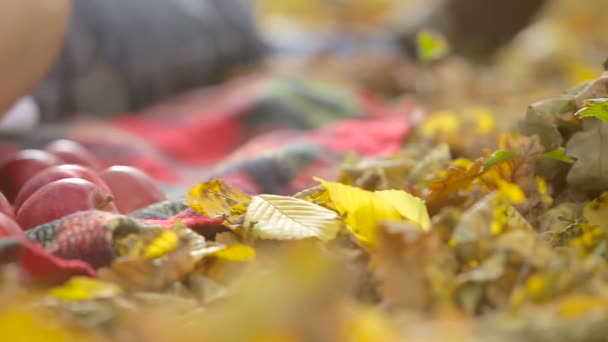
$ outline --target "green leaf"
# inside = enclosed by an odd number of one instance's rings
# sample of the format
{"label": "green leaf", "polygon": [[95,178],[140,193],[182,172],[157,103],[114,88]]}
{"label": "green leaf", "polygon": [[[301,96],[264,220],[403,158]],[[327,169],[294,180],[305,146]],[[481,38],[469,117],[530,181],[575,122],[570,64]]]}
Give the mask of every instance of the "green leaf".
{"label": "green leaf", "polygon": [[597,99],[591,99],[585,101],[585,106],[575,113],[577,116],[584,117],[595,117],[608,123],[608,98],[599,98]]}
{"label": "green leaf", "polygon": [[444,57],[449,53],[449,49],[448,44],[444,36],[436,32],[424,30],[418,33],[417,38],[417,48],[418,56],[419,60],[425,63],[432,62],[440,59]]}
{"label": "green leaf", "polygon": [[260,195],[254,197],[245,214],[245,226],[251,227],[255,237],[263,239],[284,240],[293,240],[311,238],[317,238],[325,242],[335,238],[341,226],[340,218],[335,212],[312,203],[297,198],[273,195]]}
{"label": "green leaf", "polygon": [[499,150],[495,152],[484,162],[483,166],[485,170],[486,170],[501,162],[513,159],[517,156],[517,153],[512,151],[508,151]]}
{"label": "green leaf", "polygon": [[562,147],[561,147],[557,149],[543,154],[542,157],[560,161],[571,164],[574,163],[575,160],[569,157],[565,154],[566,150]]}

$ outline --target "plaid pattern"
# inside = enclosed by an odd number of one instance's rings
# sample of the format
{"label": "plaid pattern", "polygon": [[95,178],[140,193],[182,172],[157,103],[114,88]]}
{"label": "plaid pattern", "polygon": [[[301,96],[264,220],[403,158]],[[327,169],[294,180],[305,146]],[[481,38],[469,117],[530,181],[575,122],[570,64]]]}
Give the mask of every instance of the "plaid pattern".
{"label": "plaid pattern", "polygon": [[[106,165],[124,164],[141,168],[162,182],[176,200],[156,204],[126,216],[94,211],[76,213],[26,232],[28,239],[20,236],[19,243],[27,250],[33,246],[37,260],[52,264],[57,274],[94,274],[93,268],[109,265],[115,256],[112,244],[113,235],[152,226],[171,228],[178,219],[196,232],[210,238],[224,228],[221,220],[204,217],[184,206],[180,200],[190,186],[197,182],[218,178],[249,193],[292,194],[313,185],[312,176],[334,178],[346,153],[353,152],[363,155],[375,156],[396,153],[409,129],[408,115],[414,106],[406,102],[397,107],[388,107],[364,95],[355,93],[339,93],[334,90],[296,79],[259,76],[234,82],[219,88],[191,93],[137,115],[127,115],[105,121],[89,119],[50,129],[42,129],[35,140],[16,141],[22,146],[35,147],[58,137],[68,137],[84,144]],[[35,268],[30,274],[49,277],[49,272]],[[11,248],[0,246],[0,256]]]}

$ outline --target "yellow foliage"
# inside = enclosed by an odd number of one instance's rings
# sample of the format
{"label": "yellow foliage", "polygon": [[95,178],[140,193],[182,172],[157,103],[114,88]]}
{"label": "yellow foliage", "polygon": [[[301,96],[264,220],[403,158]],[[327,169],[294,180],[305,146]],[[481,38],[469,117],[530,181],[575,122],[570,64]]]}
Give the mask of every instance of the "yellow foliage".
{"label": "yellow foliage", "polygon": [[89,342],[99,341],[103,341],[103,339],[95,335],[68,325],[61,322],[50,315],[44,315],[42,312],[24,308],[13,304],[12,306],[3,308],[0,312],[0,341],[21,342],[78,342],[85,341]]}
{"label": "yellow foliage", "polygon": [[335,182],[329,182],[315,177],[327,190],[332,203],[340,215],[342,215],[349,228],[361,242],[370,247],[375,246],[379,222],[390,220],[397,221],[408,219],[426,229],[430,229],[430,221],[423,201],[402,191],[393,190],[385,192],[373,192]]}
{"label": "yellow foliage", "polygon": [[256,251],[251,247],[246,245],[240,244],[235,244],[219,250],[208,255],[229,261],[250,261],[255,259],[256,255]]}
{"label": "yellow foliage", "polygon": [[188,192],[185,203],[200,214],[210,217],[227,216],[234,210],[241,211],[245,211],[245,205],[251,201],[251,197],[247,194],[235,188],[229,186],[222,181],[217,179],[204,183],[200,184],[194,187]]}

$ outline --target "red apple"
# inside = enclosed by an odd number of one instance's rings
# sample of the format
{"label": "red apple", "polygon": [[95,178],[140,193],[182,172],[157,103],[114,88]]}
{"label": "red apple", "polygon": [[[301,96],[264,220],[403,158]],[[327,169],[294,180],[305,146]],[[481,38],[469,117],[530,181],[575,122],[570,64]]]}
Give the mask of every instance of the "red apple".
{"label": "red apple", "polygon": [[40,225],[79,211],[95,209],[116,212],[116,208],[112,202],[112,198],[110,194],[101,190],[97,185],[89,181],[78,178],[67,178],[54,181],[45,185],[31,195],[28,199],[24,201],[17,214],[17,221],[24,230],[30,229]]}
{"label": "red apple", "polygon": [[10,155],[6,158],[0,161],[0,189],[11,203],[14,201],[21,187],[38,172],[53,165],[61,164],[61,160],[55,156],[47,152],[39,150],[23,150]]}
{"label": "red apple", "polygon": [[52,142],[45,146],[46,151],[58,157],[68,164],[74,164],[86,166],[96,170],[100,169],[100,163],[85,147],[78,143],[71,140],[64,139],[60,139]]}
{"label": "red apple", "polygon": [[79,178],[87,180],[97,185],[101,191],[110,194],[112,193],[110,189],[100,177],[91,169],[80,165],[64,164],[50,167],[41,171],[24,184],[18,194],[14,202],[14,208],[18,211],[23,202],[39,189],[51,182],[62,179],[69,178]]}
{"label": "red apple", "polygon": [[0,192],[0,213],[3,213],[9,217],[13,218],[15,217],[15,213],[13,209],[13,208],[4,195]]}
{"label": "red apple", "polygon": [[0,213],[0,238],[13,237],[18,237],[23,236],[23,232],[17,223],[10,217],[1,212]]}
{"label": "red apple", "polygon": [[110,188],[114,196],[114,202],[121,213],[129,213],[142,208],[151,204],[166,200],[166,196],[159,188],[151,177],[139,169],[129,166],[113,166],[102,171],[99,175]]}

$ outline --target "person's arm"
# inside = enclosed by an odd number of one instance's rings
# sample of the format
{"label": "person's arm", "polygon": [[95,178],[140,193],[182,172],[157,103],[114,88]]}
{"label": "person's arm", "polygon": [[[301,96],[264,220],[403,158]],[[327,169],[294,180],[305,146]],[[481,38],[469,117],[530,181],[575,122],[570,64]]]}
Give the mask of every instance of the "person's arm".
{"label": "person's arm", "polygon": [[4,115],[5,111],[20,97],[27,94],[46,74],[54,62],[55,58],[61,47],[65,29],[67,25],[70,9],[70,0],[0,0],[0,118]]}

